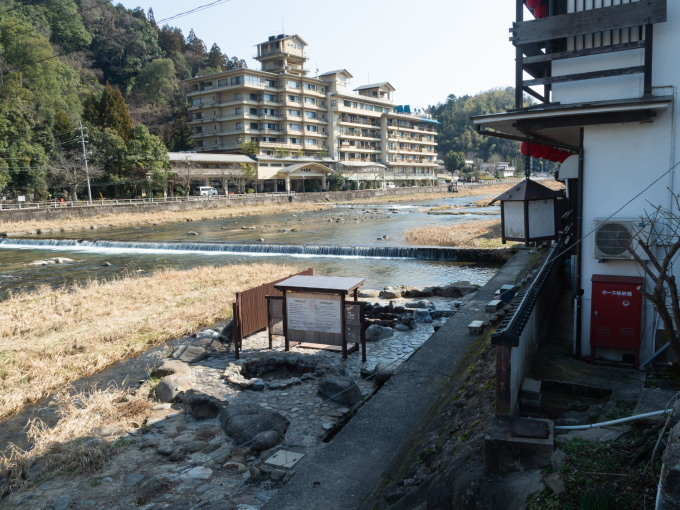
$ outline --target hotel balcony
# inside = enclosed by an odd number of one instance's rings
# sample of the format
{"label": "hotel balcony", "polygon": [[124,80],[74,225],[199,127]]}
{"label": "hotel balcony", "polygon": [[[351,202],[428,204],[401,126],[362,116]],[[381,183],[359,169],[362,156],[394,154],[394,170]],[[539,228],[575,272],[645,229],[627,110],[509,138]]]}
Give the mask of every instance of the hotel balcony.
{"label": "hotel balcony", "polygon": [[[533,11],[532,19],[524,21],[523,17],[527,13],[524,0],[516,0],[516,21],[511,29],[511,40],[516,48],[516,87],[515,108],[523,108],[523,94],[527,93],[543,103],[565,102],[560,95],[564,90],[568,102],[578,102],[570,98],[579,96],[579,87],[583,90],[583,100],[601,99],[596,94],[608,95],[607,99],[638,99],[652,94],[652,84],[654,25],[667,21],[667,0],[635,0],[617,5],[607,5],[615,2],[605,0],[599,2],[544,0]],[[601,85],[598,92],[587,91],[586,86],[594,88],[598,85],[583,85],[587,81],[615,77],[641,77],[624,87],[621,80]]]}

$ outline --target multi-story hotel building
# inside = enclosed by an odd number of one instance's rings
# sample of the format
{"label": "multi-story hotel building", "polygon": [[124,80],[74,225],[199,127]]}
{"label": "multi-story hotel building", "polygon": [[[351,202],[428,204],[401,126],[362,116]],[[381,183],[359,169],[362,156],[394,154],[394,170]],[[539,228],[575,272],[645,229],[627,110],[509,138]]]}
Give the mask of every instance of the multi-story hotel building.
{"label": "multi-story hotel building", "polygon": [[239,69],[189,79],[190,123],[196,152],[237,153],[242,152],[244,142],[257,142],[256,162],[259,185],[277,191],[294,189],[300,191],[306,177],[309,188],[313,180],[318,188],[325,188],[326,177],[336,169],[350,180],[370,182],[374,185],[390,182],[400,185],[431,183],[436,179],[436,122],[423,114],[411,113],[409,107],[395,106],[392,100],[393,87],[388,83],[366,85],[350,90],[349,81],[353,75],[343,69],[311,77],[305,69],[305,42],[297,35],[277,35],[258,45],[256,59],[261,63],[261,70]]}

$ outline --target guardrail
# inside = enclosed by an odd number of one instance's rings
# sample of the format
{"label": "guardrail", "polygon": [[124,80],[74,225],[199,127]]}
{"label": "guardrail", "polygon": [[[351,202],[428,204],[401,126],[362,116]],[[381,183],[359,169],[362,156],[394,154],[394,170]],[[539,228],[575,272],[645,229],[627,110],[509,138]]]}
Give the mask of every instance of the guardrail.
{"label": "guardrail", "polygon": [[223,195],[190,196],[154,198],[126,199],[113,199],[93,200],[91,203],[86,200],[68,201],[16,202],[0,202],[0,214],[4,211],[19,210],[42,209],[85,208],[108,206],[135,205],[133,204],[146,205],[191,202],[214,201],[226,201],[241,200],[250,197],[282,196],[295,195],[294,191],[289,192],[273,192]]}

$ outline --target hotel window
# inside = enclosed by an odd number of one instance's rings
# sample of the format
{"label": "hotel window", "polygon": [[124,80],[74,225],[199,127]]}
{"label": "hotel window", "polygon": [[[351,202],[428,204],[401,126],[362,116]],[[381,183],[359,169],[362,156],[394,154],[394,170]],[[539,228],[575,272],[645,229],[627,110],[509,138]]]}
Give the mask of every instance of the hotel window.
{"label": "hotel window", "polygon": [[250,93],[249,96],[249,100],[253,101],[257,101],[258,99],[258,95],[254,93]]}
{"label": "hotel window", "polygon": [[202,103],[202,99],[200,98],[194,98],[192,101],[192,106],[200,106]]}
{"label": "hotel window", "polygon": [[250,115],[254,115],[257,116],[258,114],[258,109],[256,108],[250,108],[249,111]]}
{"label": "hotel window", "polygon": [[251,124],[250,122],[250,129],[257,130],[259,129],[259,124],[257,123],[252,122]]}
{"label": "hotel window", "polygon": [[317,113],[315,112],[306,111],[305,113],[305,117],[309,119],[317,119],[318,117]]}
{"label": "hotel window", "polygon": [[242,94],[240,93],[234,93],[234,99],[237,100],[241,100],[242,98]]}
{"label": "hotel window", "polygon": [[300,131],[301,129],[301,125],[299,124],[289,124],[289,130]]}
{"label": "hotel window", "polygon": [[266,94],[262,94],[262,99],[266,101],[274,102],[278,102],[278,96],[276,95],[270,94],[264,93]]}
{"label": "hotel window", "polygon": [[218,80],[218,86],[222,87],[227,86],[228,82],[228,80],[226,79],[222,79]]}
{"label": "hotel window", "polygon": [[305,97],[304,102],[306,103],[304,104],[316,105],[316,99],[314,98],[309,97]]}
{"label": "hotel window", "polygon": [[295,117],[300,117],[301,115],[301,111],[296,109],[289,109],[288,112],[289,115]]}
{"label": "hotel window", "polygon": [[262,137],[262,141],[265,142],[274,143],[278,142],[278,139],[275,137]]}
{"label": "hotel window", "polygon": [[306,145],[316,146],[318,143],[316,139],[306,139],[305,141]]}
{"label": "hotel window", "polygon": [[244,78],[246,84],[253,85],[258,85],[256,86],[262,85],[262,78],[246,75]]}
{"label": "hotel window", "polygon": [[318,127],[314,125],[306,125],[305,127],[306,131],[313,132],[318,132]]}
{"label": "hotel window", "polygon": [[295,88],[299,89],[300,87],[300,82],[291,80],[288,80],[287,83],[287,87],[291,88]]}
{"label": "hotel window", "polygon": [[240,115],[242,112],[242,108],[240,107],[236,107],[234,110],[234,114],[236,115]]}
{"label": "hotel window", "polygon": [[233,85],[238,85],[242,83],[243,83],[241,75],[236,77],[231,77],[230,80],[230,85],[235,86]]}
{"label": "hotel window", "polygon": [[343,103],[344,106],[347,107],[351,107],[351,102],[348,100],[344,100]]}
{"label": "hotel window", "polygon": [[294,95],[288,95],[288,100],[292,102],[300,102],[300,96]]}
{"label": "hotel window", "polygon": [[278,85],[277,81],[273,80],[267,80],[269,79],[265,80],[265,86],[270,87],[277,88],[278,86]]}
{"label": "hotel window", "polygon": [[317,86],[313,84],[307,83],[305,85],[305,89],[311,91],[315,91],[317,90]]}
{"label": "hotel window", "polygon": [[293,144],[300,144],[300,138],[296,138],[294,137],[295,138],[290,138],[290,143]]}
{"label": "hotel window", "polygon": [[235,129],[240,130],[243,128],[243,123],[241,122],[237,122],[235,125]]}

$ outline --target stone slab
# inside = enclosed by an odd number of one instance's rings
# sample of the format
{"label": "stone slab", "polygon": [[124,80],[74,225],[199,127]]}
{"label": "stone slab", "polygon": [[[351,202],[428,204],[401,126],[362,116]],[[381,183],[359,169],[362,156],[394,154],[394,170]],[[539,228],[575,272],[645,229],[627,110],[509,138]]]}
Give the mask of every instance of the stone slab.
{"label": "stone slab", "polygon": [[265,461],[265,463],[276,467],[280,467],[288,469],[293,467],[297,462],[305,456],[305,454],[282,449],[276,452]]}

